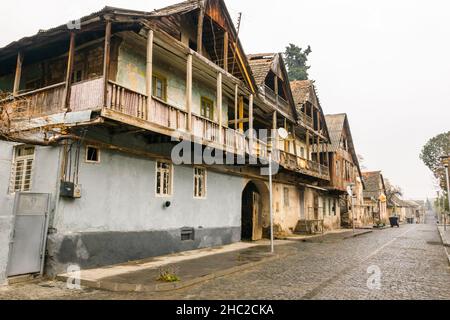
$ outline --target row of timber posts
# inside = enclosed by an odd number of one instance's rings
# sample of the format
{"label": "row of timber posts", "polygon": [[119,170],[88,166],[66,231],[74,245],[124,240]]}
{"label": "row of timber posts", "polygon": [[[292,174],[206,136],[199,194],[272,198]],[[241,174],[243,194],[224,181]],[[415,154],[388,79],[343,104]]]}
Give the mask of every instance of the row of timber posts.
{"label": "row of timber posts", "polygon": [[[75,33],[71,31],[70,38],[69,49],[66,68],[65,83],[65,88],[62,102],[62,107],[68,112],[70,112],[70,90],[72,79],[72,75],[74,62],[75,42]],[[22,70],[24,58],[23,52],[19,51],[17,55],[17,59],[13,87],[13,97],[17,97],[19,95],[21,78],[22,74]]]}

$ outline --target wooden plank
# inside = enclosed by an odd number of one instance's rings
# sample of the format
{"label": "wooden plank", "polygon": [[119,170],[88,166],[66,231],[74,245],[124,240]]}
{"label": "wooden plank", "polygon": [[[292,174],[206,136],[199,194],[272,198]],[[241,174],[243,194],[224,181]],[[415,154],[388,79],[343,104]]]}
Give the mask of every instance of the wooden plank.
{"label": "wooden plank", "polygon": [[253,94],[250,94],[249,99],[249,130],[250,134],[249,138],[250,146],[250,150],[252,153],[253,149],[253,142],[254,138],[253,125],[253,116],[254,118],[253,109]]}
{"label": "wooden plank", "polygon": [[154,36],[153,31],[154,30],[148,30],[147,43],[147,50],[146,73],[146,93],[147,97],[146,114],[143,118],[151,121],[151,108],[152,92],[152,88],[153,82],[152,84],[153,76],[153,40]]}
{"label": "wooden plank", "polygon": [[18,52],[17,57],[16,69],[15,74],[14,84],[13,91],[13,95],[16,96],[18,95],[20,88],[20,84],[22,69],[23,60],[23,56],[22,52]]}
{"label": "wooden plank", "polygon": [[229,121],[229,124],[232,125],[242,123],[247,123],[249,122],[249,118],[242,118],[244,119],[237,120],[233,120]]}
{"label": "wooden plank", "polygon": [[222,143],[223,133],[222,134],[223,118],[223,113],[222,115],[223,109],[223,100],[222,81],[222,73],[219,72],[217,76],[217,104],[218,110],[219,116],[218,114],[219,130],[218,136],[219,138],[219,143]]}
{"label": "wooden plank", "polygon": [[200,4],[200,9],[198,17],[197,36],[197,52],[201,55],[203,55],[203,27],[205,12],[203,1],[201,1]]}
{"label": "wooden plank", "polygon": [[63,104],[63,108],[64,108],[69,112],[71,111],[70,102],[71,86],[74,61],[75,41],[75,33],[71,31],[70,36],[70,40],[68,56],[67,63],[66,75],[65,84],[65,94]]}
{"label": "wooden plank", "polygon": [[187,124],[187,128],[188,132],[192,132],[192,75],[193,77],[192,70],[192,64],[193,58],[192,54],[188,54],[187,57],[187,61],[186,82],[186,98]]}
{"label": "wooden plank", "polygon": [[108,88],[109,72],[111,42],[111,33],[112,25],[111,21],[107,21],[105,31],[104,55],[103,69],[104,85],[104,106],[107,106],[107,97],[108,93],[107,92]]}
{"label": "wooden plank", "polygon": [[[239,99],[239,120],[243,119],[244,117],[244,101],[243,96],[240,96]],[[240,122],[239,125],[239,131],[240,133],[244,133],[244,126],[243,122]]]}
{"label": "wooden plank", "polygon": [[225,31],[224,36],[224,46],[223,51],[224,49],[223,58],[223,68],[227,73],[228,71],[228,55],[229,39],[229,35],[227,31]]}

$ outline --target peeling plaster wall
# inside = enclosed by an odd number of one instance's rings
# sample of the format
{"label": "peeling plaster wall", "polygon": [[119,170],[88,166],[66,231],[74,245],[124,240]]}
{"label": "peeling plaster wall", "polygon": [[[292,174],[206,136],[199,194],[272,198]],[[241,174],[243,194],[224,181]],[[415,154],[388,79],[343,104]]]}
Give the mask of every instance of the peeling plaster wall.
{"label": "peeling plaster wall", "polygon": [[[295,229],[300,218],[300,192],[296,186],[288,185],[286,184],[274,183],[273,189],[274,205],[274,224],[279,226],[279,232],[289,234],[296,230]],[[287,199],[285,199],[285,193],[287,189],[288,194]],[[288,200],[287,204],[285,200]]]}

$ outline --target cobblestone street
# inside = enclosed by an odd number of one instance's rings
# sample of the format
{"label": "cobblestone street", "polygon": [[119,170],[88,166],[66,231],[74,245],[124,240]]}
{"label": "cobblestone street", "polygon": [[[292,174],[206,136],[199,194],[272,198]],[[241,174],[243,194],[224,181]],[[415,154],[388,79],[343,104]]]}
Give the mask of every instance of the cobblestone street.
{"label": "cobblestone street", "polygon": [[[368,299],[450,299],[450,271],[445,253],[433,218],[429,216],[427,225],[404,225],[400,228],[380,230],[355,238],[344,239],[344,234],[332,234],[306,242],[293,242],[287,246],[296,253],[282,259],[266,263],[241,273],[228,276],[177,291],[157,294],[117,293],[87,289],[76,291],[65,289],[65,283],[49,281],[31,284],[20,284],[0,289],[0,299],[200,299]],[[367,283],[370,276],[368,272],[369,267],[381,270],[380,289],[369,289]],[[286,246],[279,246],[276,250],[286,250]]]}

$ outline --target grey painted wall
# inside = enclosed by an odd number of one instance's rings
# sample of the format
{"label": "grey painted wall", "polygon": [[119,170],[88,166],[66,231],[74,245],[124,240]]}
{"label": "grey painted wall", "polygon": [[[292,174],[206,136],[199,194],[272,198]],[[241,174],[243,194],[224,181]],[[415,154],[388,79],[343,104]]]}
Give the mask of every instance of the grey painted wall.
{"label": "grey painted wall", "polygon": [[[78,264],[84,268],[106,265],[181,251],[227,244],[240,241],[241,215],[241,195],[244,185],[244,178],[207,171],[207,199],[195,199],[193,192],[193,166],[174,166],[173,177],[173,195],[169,197],[156,197],[156,161],[110,150],[101,149],[99,165],[85,162],[85,144],[81,149],[79,182],[82,186],[82,199],[59,198],[56,202],[62,147],[36,147],[33,171],[32,192],[43,193],[51,193],[53,197],[50,221],[50,231],[47,246],[46,273],[53,274],[64,271],[68,264]],[[0,278],[2,283],[5,279],[10,236],[12,228],[12,218],[14,195],[8,194],[8,190],[13,152],[13,143],[0,142],[0,257]],[[167,145],[151,146],[141,137],[133,137],[128,135],[112,137],[105,132],[91,129],[87,137],[94,136],[108,142],[155,151],[167,152]],[[195,229],[195,241],[181,241],[181,230],[184,226]],[[168,209],[163,206],[166,201],[171,201],[171,205]]]}
{"label": "grey painted wall", "polygon": [[[0,284],[6,283],[6,270],[8,261],[9,249],[9,245],[11,234],[13,219],[13,208],[15,195],[9,193],[9,188],[13,155],[15,143],[0,141]],[[53,197],[55,195],[58,169],[59,153],[59,148],[45,147],[36,147],[35,152],[35,164],[32,173],[32,185],[31,192],[42,193],[51,193]],[[52,202],[52,209],[54,208],[54,197]]]}
{"label": "grey painted wall", "polygon": [[[169,197],[156,197],[156,161],[149,159],[106,149],[100,151],[100,163],[87,163],[84,159],[86,145],[81,147],[81,160],[79,172],[79,182],[82,186],[82,199],[60,198],[52,227],[53,232],[49,237],[48,248],[47,273],[52,274],[64,271],[69,264],[77,264],[84,268],[93,267],[123,262],[187,250],[227,244],[240,241],[241,215],[241,195],[244,185],[244,178],[207,171],[207,199],[194,199],[193,166],[174,166],[173,177],[173,195]],[[100,129],[90,129],[86,138],[94,138],[106,142],[162,154],[170,154],[169,144],[149,145],[143,136],[121,135],[110,136],[108,132]],[[181,241],[181,231],[183,227],[195,228],[195,241]],[[172,202],[170,208],[163,208],[166,201]]]}

